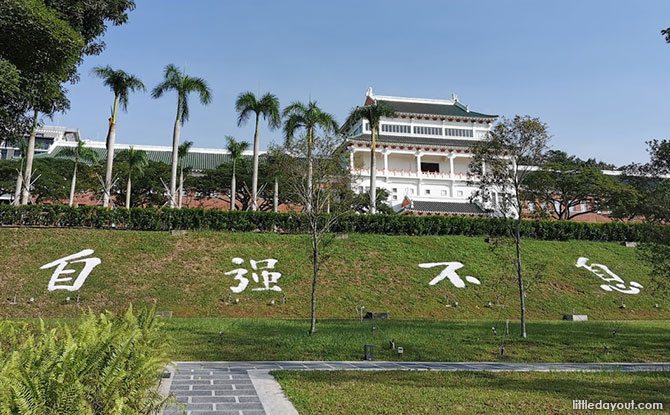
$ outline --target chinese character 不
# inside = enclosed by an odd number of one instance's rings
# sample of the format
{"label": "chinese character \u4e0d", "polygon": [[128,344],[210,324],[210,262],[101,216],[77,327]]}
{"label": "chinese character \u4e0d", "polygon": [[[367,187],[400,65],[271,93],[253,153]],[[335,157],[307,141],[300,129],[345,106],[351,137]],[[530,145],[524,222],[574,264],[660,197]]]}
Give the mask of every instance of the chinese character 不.
{"label": "chinese character \u4e0d", "polygon": [[[430,281],[429,285],[435,285],[446,278],[448,278],[451,283],[458,288],[465,288],[465,281],[455,272],[465,266],[459,262],[441,262],[439,263],[427,263],[419,264],[419,267],[427,269],[439,266],[444,266],[445,268],[434,278]],[[481,282],[476,278],[471,276],[466,276],[465,280],[478,286]]]}
{"label": "chinese character \u4e0d", "polygon": [[[253,288],[252,291],[283,291],[280,287],[276,285],[282,274],[278,272],[270,272],[267,270],[273,270],[278,261],[275,259],[268,259],[259,261],[253,260],[249,261],[253,271],[251,275],[254,282],[258,283],[262,281],[263,287],[259,288]],[[225,273],[224,275],[235,275],[235,280],[239,281],[239,285],[229,288],[235,293],[241,293],[246,289],[249,283],[249,279],[245,276],[249,271],[244,268],[239,268]],[[232,261],[233,264],[240,265],[244,263],[244,259],[236,257]],[[260,280],[257,271],[261,271]],[[258,266],[262,264],[263,266]]]}
{"label": "chinese character \u4e0d", "polygon": [[[624,294],[638,294],[643,286],[637,282],[631,281],[628,286],[624,283],[623,279],[614,273],[605,265],[593,263],[592,265],[587,265],[589,258],[581,257],[577,260],[576,267],[581,268],[585,268],[600,278],[608,283],[600,286],[603,290],[610,292],[614,290]],[[610,275],[609,277],[605,276],[599,269]]]}
{"label": "chinese character \u4e0d", "polygon": [[[48,291],[52,291],[61,289],[71,291],[75,291],[79,290],[93,269],[102,262],[100,259],[94,257],[81,259],[74,261],[76,259],[92,255],[95,251],[91,249],[86,249],[78,253],[65,257],[44,265],[39,269],[46,269],[56,267],[52,275],[48,285]],[[70,264],[69,260],[73,263],[84,263],[84,267],[71,285],[61,284],[58,283],[65,283],[72,280],[72,277],[67,277],[59,278],[59,275],[75,273],[75,269],[65,269]]]}

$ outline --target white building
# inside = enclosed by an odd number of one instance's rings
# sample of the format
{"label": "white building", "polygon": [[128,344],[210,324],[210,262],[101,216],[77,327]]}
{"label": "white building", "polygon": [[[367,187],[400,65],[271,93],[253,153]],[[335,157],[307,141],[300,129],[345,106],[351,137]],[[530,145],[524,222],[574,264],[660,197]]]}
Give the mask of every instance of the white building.
{"label": "white building", "polygon": [[[475,188],[468,185],[468,168],[471,159],[470,148],[473,143],[485,138],[497,116],[471,111],[468,106],[461,103],[455,95],[449,100],[409,98],[375,95],[369,87],[366,96],[365,105],[378,101],[383,101],[392,107],[396,114],[394,118],[382,118],[375,152],[377,167],[377,187],[386,189],[390,195],[388,201],[394,210],[409,214],[431,214],[484,215],[483,209],[469,200]],[[361,193],[369,191],[371,147],[371,132],[367,121],[363,120],[351,125],[345,124],[343,128],[349,149],[350,169],[354,178],[353,185],[355,191]]]}
{"label": "white building", "polygon": [[[57,146],[64,143],[75,142],[80,138],[79,130],[66,127],[52,126],[37,127],[36,133],[35,154],[48,153],[52,151]],[[0,141],[0,159],[12,159],[21,157],[20,148],[18,144],[11,144]]]}

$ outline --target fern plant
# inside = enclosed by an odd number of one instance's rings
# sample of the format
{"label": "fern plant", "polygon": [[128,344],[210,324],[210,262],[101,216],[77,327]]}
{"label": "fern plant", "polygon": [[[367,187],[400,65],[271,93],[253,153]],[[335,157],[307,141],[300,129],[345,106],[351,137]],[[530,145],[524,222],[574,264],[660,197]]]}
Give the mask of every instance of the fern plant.
{"label": "fern plant", "polygon": [[169,361],[166,352],[167,342],[155,317],[155,309],[147,309],[135,314],[131,306],[121,317],[106,313],[97,316],[92,313],[87,314],[81,323],[75,327],[63,326],[47,329],[42,321],[37,328],[11,326],[0,322],[0,415],[105,415],[109,414],[128,415],[144,415],[155,414],[175,400],[171,397],[162,397],[157,390],[163,369]]}

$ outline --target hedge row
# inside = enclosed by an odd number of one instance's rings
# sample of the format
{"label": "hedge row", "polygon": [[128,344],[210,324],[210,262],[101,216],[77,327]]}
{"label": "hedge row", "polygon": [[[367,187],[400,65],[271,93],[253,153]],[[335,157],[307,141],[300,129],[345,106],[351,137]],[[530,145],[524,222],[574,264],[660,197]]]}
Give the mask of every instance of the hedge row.
{"label": "hedge row", "polygon": [[[162,231],[176,229],[228,231],[249,231],[272,232],[278,230],[288,233],[303,233],[307,227],[303,215],[292,213],[284,213],[187,209],[152,208],[114,209],[87,206],[73,207],[62,205],[33,205],[17,207],[8,205],[0,205],[0,226],[11,226],[79,227],[109,229],[113,228],[152,231]],[[478,236],[509,236],[510,222],[505,219],[430,216],[426,217],[393,215],[352,215],[342,219],[333,231],[398,235],[455,235]],[[601,241],[646,241],[649,229],[648,225],[635,223],[584,223],[565,221],[523,221],[522,226],[522,235],[527,238],[550,240],[567,240],[571,239]]]}

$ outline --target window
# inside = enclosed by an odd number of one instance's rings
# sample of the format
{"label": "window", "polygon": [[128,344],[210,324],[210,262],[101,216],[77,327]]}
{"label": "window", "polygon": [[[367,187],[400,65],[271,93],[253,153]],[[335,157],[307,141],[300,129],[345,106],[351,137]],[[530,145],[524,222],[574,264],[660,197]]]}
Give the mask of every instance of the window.
{"label": "window", "polygon": [[446,128],[445,131],[447,136],[456,137],[473,137],[473,131],[469,129],[468,129]]}
{"label": "window", "polygon": [[459,190],[458,192],[457,190],[457,196],[459,197],[463,197],[463,191]]}
{"label": "window", "polygon": [[356,136],[361,134],[362,132],[362,128],[360,125],[348,135],[351,137],[352,136]]}
{"label": "window", "polygon": [[414,195],[414,189],[412,188],[413,189],[409,189],[409,193],[412,195]]}
{"label": "window", "polygon": [[398,196],[397,195],[393,195],[392,198],[392,200],[396,201],[398,200]]}
{"label": "window", "polygon": [[426,163],[422,162],[421,165],[421,171],[424,172],[439,172],[439,163]]}
{"label": "window", "polygon": [[369,124],[368,122],[364,122],[363,127],[366,132],[369,132],[370,130]]}
{"label": "window", "polygon": [[426,195],[430,195],[431,193],[430,189],[426,189],[425,192]]}
{"label": "window", "polygon": [[397,188],[392,188],[392,193],[397,194]]}
{"label": "window", "polygon": [[412,128],[408,125],[386,124],[381,124],[381,131],[384,132],[395,133],[399,133],[410,134]]}
{"label": "window", "polygon": [[446,190],[441,190],[441,195],[444,196],[448,196],[448,191]]}
{"label": "window", "polygon": [[415,126],[414,129],[414,134],[427,135],[442,135],[442,130],[441,128],[433,127],[423,127]]}

